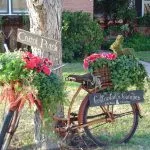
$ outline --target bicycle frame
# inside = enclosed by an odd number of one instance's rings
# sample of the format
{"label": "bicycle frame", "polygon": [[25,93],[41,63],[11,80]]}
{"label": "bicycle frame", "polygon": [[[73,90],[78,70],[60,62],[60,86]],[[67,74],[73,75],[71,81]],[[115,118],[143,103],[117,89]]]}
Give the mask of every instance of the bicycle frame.
{"label": "bicycle frame", "polygon": [[[61,121],[66,123],[65,129],[64,127],[60,127],[58,130],[56,127],[56,131],[61,132],[67,132],[69,130],[74,130],[78,129],[76,130],[83,128],[87,126],[90,126],[96,123],[103,122],[113,122],[115,117],[111,114],[109,110],[109,106],[100,106],[104,113],[108,115],[107,121],[106,118],[96,119],[85,124],[83,122],[83,111],[88,101],[88,95],[92,93],[96,93],[98,89],[89,90],[87,89],[81,84],[78,88],[71,100],[67,114],[67,118],[62,118],[55,116],[52,118],[56,121]],[[78,95],[82,89],[88,92],[88,93],[85,97],[85,98],[81,103],[80,108],[78,114],[78,116],[76,117],[71,118],[71,113],[73,105]],[[135,103],[134,108],[133,106],[133,111],[138,110],[139,114],[140,117],[141,115],[140,107],[138,103]],[[70,124],[74,121],[77,121],[78,123],[77,125],[73,126]],[[105,89],[107,85],[106,85],[102,88]]]}

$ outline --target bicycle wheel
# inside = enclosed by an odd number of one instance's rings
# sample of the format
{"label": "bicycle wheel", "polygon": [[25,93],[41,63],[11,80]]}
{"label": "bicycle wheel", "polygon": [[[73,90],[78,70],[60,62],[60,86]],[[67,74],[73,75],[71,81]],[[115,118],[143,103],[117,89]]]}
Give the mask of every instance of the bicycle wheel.
{"label": "bicycle wheel", "polygon": [[15,132],[18,126],[19,120],[18,113],[17,109],[16,111],[12,111],[10,110],[7,114],[5,118],[1,129],[0,136],[0,149],[3,150],[7,150],[8,147]]}
{"label": "bicycle wheel", "polygon": [[[84,124],[88,123],[89,125],[85,127],[84,128],[86,134],[91,138],[94,143],[100,146],[105,146],[113,144],[117,144],[124,143],[128,142],[135,132],[138,124],[138,113],[137,109],[134,109],[134,104],[130,105],[131,104],[115,105],[104,106],[90,107],[89,105],[89,101],[87,101],[87,102],[84,108],[85,108],[83,112],[83,122]],[[90,122],[94,121],[95,120],[94,124]],[[112,120],[108,119],[110,118],[111,115]],[[109,112],[109,116],[108,114],[107,112]]]}

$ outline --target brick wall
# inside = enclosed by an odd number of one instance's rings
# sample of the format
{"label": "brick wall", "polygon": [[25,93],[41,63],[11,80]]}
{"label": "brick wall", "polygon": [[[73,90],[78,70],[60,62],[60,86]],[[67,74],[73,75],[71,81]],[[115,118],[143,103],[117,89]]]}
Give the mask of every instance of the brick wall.
{"label": "brick wall", "polygon": [[64,10],[75,11],[81,11],[88,12],[92,14],[93,14],[93,0],[63,0],[63,6]]}

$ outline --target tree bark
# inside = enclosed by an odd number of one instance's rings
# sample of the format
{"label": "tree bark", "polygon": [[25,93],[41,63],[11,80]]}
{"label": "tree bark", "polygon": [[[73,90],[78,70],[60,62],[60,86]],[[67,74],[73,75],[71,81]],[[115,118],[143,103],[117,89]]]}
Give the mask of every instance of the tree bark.
{"label": "tree bark", "polygon": [[[62,5],[62,0],[26,0],[27,2],[27,6],[29,11],[30,23],[30,32],[46,37],[57,40],[61,43],[61,23]],[[58,54],[57,52],[55,55],[50,52],[51,51],[36,49],[38,48],[32,48],[33,51],[32,52],[37,55],[43,57],[47,57],[51,59],[53,61],[54,65],[54,66],[61,65],[62,63],[62,53],[61,46],[59,46],[57,50],[58,50]],[[59,75],[60,73],[60,69],[57,73]]]}
{"label": "tree bark", "polygon": [[[61,39],[61,24],[62,4],[62,0],[26,0],[28,9],[29,10],[30,24],[30,32],[46,37],[52,39],[57,40],[61,43],[57,45],[57,52],[56,54],[50,53],[52,52],[45,49],[40,49],[33,47],[32,48],[32,53],[39,56],[43,57],[47,57],[54,62],[54,66],[60,66],[62,63],[62,58]],[[48,137],[40,132],[42,123],[40,117],[39,118],[39,113],[37,110],[35,113],[34,123],[35,121],[35,141],[37,145],[37,149],[48,149],[48,150],[57,148],[57,143],[53,141],[51,140],[53,139],[48,139]],[[56,74],[59,75],[61,74],[61,69],[55,71]],[[59,111],[59,114],[63,112],[61,107],[61,109],[57,111]],[[44,143],[43,141],[44,139]]]}

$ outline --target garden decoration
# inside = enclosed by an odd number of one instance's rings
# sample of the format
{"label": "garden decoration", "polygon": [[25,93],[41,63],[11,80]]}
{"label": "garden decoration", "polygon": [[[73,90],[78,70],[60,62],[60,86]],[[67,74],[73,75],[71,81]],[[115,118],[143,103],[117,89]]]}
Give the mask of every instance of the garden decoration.
{"label": "garden decoration", "polygon": [[[124,91],[128,90],[129,87],[135,85],[137,89],[143,89],[144,84],[144,80],[147,76],[147,74],[144,67],[138,60],[138,59],[131,55],[120,55],[120,56],[115,53],[106,53],[102,52],[104,53],[94,54],[93,54],[84,59],[84,61],[83,65],[85,69],[89,69],[89,70],[93,75],[95,77],[99,78],[99,80],[101,83],[101,84],[105,83],[110,82],[112,85],[111,89],[110,87],[106,90],[113,91]],[[115,49],[113,50],[116,50],[116,46]],[[100,85],[100,86],[101,87],[103,85]],[[119,52],[118,50],[117,53]]]}
{"label": "garden decoration", "polygon": [[134,55],[133,50],[132,48],[123,48],[122,44],[123,44],[124,37],[122,35],[118,35],[116,38],[115,42],[113,43],[112,44],[110,47],[111,50],[118,55]]}
{"label": "garden decoration", "polygon": [[[74,133],[83,132],[83,128],[87,136],[98,146],[104,146],[112,144],[128,142],[135,132],[138,124],[138,118],[140,114],[139,102],[143,101],[143,91],[136,91],[120,92],[121,90],[125,90],[129,83],[135,84],[137,80],[143,80],[145,73],[142,67],[138,64],[136,60],[129,56],[123,56],[118,57],[115,53],[106,53],[94,54],[84,59],[84,68],[89,68],[92,73],[90,73],[83,75],[69,75],[66,79],[69,81],[74,81],[80,83],[78,88],[71,100],[66,116],[63,118],[53,114],[56,105],[64,101],[63,83],[57,76],[53,74],[49,68],[52,66],[52,62],[45,58],[43,59],[28,52],[14,52],[12,53],[7,53],[0,55],[0,80],[3,86],[2,95],[2,100],[8,99],[10,103],[10,108],[4,120],[0,134],[0,149],[3,148],[7,149],[14,134],[18,126],[19,120],[19,111],[27,100],[31,104],[35,103],[38,107],[42,115],[46,115],[47,119],[52,119],[56,122],[55,127],[55,131],[58,135],[63,136],[63,140],[69,137],[68,135]],[[81,90],[85,90],[88,94],[82,99],[78,113],[72,112],[72,108],[75,102],[75,101]],[[108,92],[104,92],[113,89],[119,91],[112,93]],[[98,81],[99,85],[94,85]],[[130,64],[127,69],[127,64]],[[132,74],[130,73],[133,68]],[[52,128],[49,125],[48,128]]]}
{"label": "garden decoration", "polygon": [[[32,54],[33,53],[27,52],[15,51],[17,52],[12,52],[4,53],[0,55],[0,82],[2,86],[2,90],[0,96],[0,101],[9,101],[10,107],[9,109],[13,111],[14,110],[18,107],[19,107],[18,111],[20,111],[24,105],[26,101],[28,101],[30,105],[35,104],[37,105],[39,110],[41,114],[44,118],[48,115],[50,115],[48,111],[50,109],[52,115],[56,107],[56,103],[61,102],[62,102],[63,96],[63,83],[55,74],[51,73],[52,62],[47,58],[41,58]],[[57,92],[54,88],[58,88]],[[59,97],[58,95],[59,92]]]}

